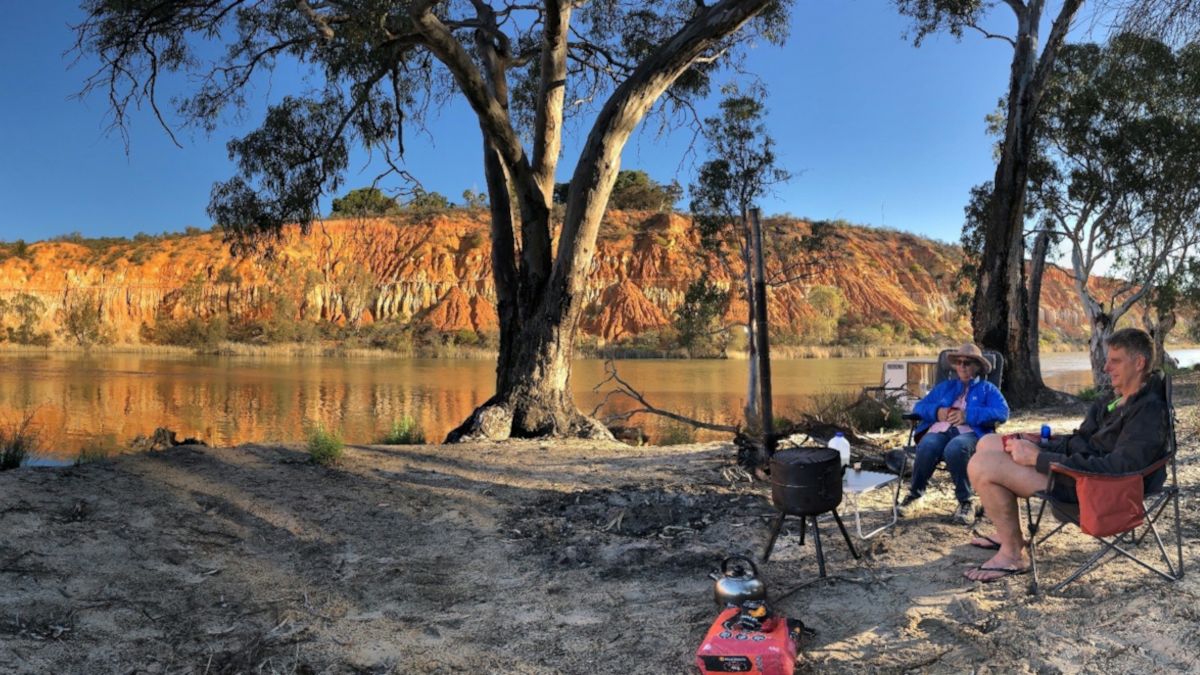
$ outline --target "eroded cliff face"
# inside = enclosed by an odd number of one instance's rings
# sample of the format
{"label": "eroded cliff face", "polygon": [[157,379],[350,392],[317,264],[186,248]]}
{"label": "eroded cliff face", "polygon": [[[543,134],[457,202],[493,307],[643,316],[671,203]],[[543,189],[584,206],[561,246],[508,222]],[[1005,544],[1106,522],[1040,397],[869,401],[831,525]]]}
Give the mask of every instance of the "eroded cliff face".
{"label": "eroded cliff face", "polygon": [[[97,301],[101,320],[117,343],[140,343],[144,330],[166,319],[264,317],[281,311],[307,321],[365,324],[382,321],[423,322],[443,331],[497,331],[486,214],[455,212],[418,221],[333,220],[315,224],[307,235],[289,227],[271,256],[233,257],[217,235],[208,233],[101,246],[70,242],[43,242],[30,245],[24,257],[11,256],[0,262],[0,298],[11,302],[4,323],[12,327],[19,320],[11,304],[21,293],[36,297],[42,305],[37,329],[60,343],[68,339],[63,325],[69,308],[90,297]],[[846,301],[845,316],[860,326],[890,325],[961,340],[969,334],[968,320],[954,305],[953,279],[961,257],[960,249],[909,234],[856,227],[839,228],[833,249],[797,283],[769,291],[774,333],[800,332],[817,314],[808,297],[815,286],[839,287]],[[742,266],[722,267],[714,257],[700,254],[698,237],[687,218],[680,215],[612,212],[603,227],[590,274],[581,329],[603,341],[615,341],[669,326],[689,284],[701,276],[724,288],[741,284]],[[1043,287],[1042,328],[1081,338],[1088,330],[1066,273],[1050,267]],[[808,232],[804,221],[772,221],[775,234],[787,238]],[[731,320],[745,319],[746,303],[735,297],[726,313]]]}

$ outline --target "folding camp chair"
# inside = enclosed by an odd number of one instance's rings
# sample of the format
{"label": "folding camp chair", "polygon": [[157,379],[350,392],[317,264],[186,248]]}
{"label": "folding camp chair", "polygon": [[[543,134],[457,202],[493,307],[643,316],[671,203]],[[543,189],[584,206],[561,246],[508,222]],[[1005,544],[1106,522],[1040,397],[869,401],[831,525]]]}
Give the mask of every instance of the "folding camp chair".
{"label": "folding camp chair", "polygon": [[[920,416],[913,413],[903,415],[903,419],[910,423],[908,440],[902,450],[894,450],[885,454],[885,463],[888,469],[898,474],[902,479],[915,462],[917,445],[924,435],[915,433],[921,421]],[[983,350],[982,354],[993,367],[985,378],[999,389],[1002,385],[1005,360],[999,352],[992,350]],[[948,356],[956,350],[947,348],[939,354],[937,362],[937,375],[936,382],[940,383],[958,375],[951,364]]]}
{"label": "folding camp chair", "polygon": [[[1161,377],[1162,394],[1168,405],[1168,444],[1166,455],[1144,470],[1120,475],[1098,474],[1071,469],[1056,463],[1052,464],[1046,489],[1025,499],[1029,547],[1033,578],[1031,593],[1040,593],[1036,548],[1070,524],[1097,540],[1101,548],[1063,580],[1051,587],[1048,593],[1057,593],[1086,573],[1115,558],[1123,557],[1172,582],[1183,577],[1182,537],[1176,457],[1176,418],[1169,376]],[[1176,560],[1172,560],[1156,524],[1169,505],[1173,507]],[[1058,475],[1074,478],[1079,503],[1063,501],[1054,495],[1054,485]],[[1148,534],[1152,536],[1162,560],[1151,563],[1138,558],[1136,553]],[[1054,529],[1039,538],[1038,534],[1047,506],[1059,523]],[[1035,515],[1033,502],[1036,498],[1040,502]],[[1164,469],[1169,465],[1169,475]]]}

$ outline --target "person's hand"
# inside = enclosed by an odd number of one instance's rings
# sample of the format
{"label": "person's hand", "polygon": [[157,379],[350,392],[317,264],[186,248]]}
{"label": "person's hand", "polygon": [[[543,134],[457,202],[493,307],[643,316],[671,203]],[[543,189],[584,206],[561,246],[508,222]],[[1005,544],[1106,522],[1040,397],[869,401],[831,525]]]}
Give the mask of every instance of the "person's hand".
{"label": "person's hand", "polygon": [[948,421],[948,414],[951,409],[944,407],[939,407],[936,413],[936,417],[937,421],[942,422]]}
{"label": "person's hand", "polygon": [[954,425],[960,425],[965,423],[965,411],[958,409],[952,409],[947,413],[947,417],[946,421]]}
{"label": "person's hand", "polygon": [[1006,444],[1005,449],[1010,455],[1016,464],[1027,466],[1036,466],[1038,457],[1040,451],[1037,445],[1030,441],[1023,439],[1013,439]]}

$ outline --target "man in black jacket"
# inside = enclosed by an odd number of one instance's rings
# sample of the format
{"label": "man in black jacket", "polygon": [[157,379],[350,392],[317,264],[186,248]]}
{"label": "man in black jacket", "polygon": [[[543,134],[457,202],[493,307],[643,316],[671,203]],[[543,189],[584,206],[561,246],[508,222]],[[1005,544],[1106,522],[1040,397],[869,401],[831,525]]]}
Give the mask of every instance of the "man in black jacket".
{"label": "man in black jacket", "polygon": [[[1117,331],[1105,341],[1108,348],[1105,366],[1115,398],[1098,400],[1089,411],[1082,426],[1070,436],[1052,439],[1046,447],[1039,447],[1036,434],[1004,440],[995,434],[982,438],[968,467],[970,479],[996,529],[995,535],[977,537],[971,544],[986,548],[999,548],[996,554],[985,563],[966,572],[967,579],[986,582],[1029,571],[1029,565],[1019,519],[1018,499],[1046,488],[1050,463],[1095,473],[1119,474],[1140,471],[1161,458],[1167,449],[1167,403],[1160,394],[1161,384],[1150,370],[1155,351],[1149,334],[1132,328]],[[1055,489],[1056,497],[1074,501],[1074,486],[1070,480],[1059,475]],[[1160,472],[1146,480],[1151,488],[1160,485],[1166,473]]]}

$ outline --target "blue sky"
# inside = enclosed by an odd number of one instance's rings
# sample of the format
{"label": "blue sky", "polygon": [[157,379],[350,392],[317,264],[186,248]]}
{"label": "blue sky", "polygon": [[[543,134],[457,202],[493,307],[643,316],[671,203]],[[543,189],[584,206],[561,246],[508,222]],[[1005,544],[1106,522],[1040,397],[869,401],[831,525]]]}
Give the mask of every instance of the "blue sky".
{"label": "blue sky", "polygon": [[[884,226],[957,242],[968,188],[993,176],[992,141],[985,133],[984,116],[993,110],[1007,83],[1011,49],[1006,43],[966,34],[959,43],[948,36],[932,36],[918,49],[902,37],[908,25],[887,0],[798,1],[793,8],[791,36],[785,48],[762,46],[753,51],[746,66],[761,76],[768,90],[769,130],[777,141],[780,164],[798,175],[763,206],[764,211]],[[258,119],[228,124],[211,136],[189,131],[179,136],[183,148],[176,148],[146,110],[133,118],[128,156],[119,134],[108,134],[104,97],[74,98],[93,65],[87,59],[70,69],[73,35],[68,25],[82,18],[76,4],[67,0],[36,3],[2,0],[7,18],[0,26],[0,90],[5,94],[0,110],[0,201],[0,240],[35,240],[75,231],[90,236],[127,236],[211,225],[205,210],[212,183],[234,174],[225,152],[225,140],[253,128]],[[456,201],[465,188],[483,189],[477,125],[465,107],[456,103],[429,121],[429,133],[408,133],[406,167],[426,185]],[[689,184],[704,153],[689,153],[690,132],[661,137],[650,127],[633,137],[623,156],[623,168],[641,168],[660,180]],[[346,180],[347,189],[368,184],[377,172],[361,155]],[[567,139],[559,180],[570,177],[581,139]],[[261,98],[276,100],[289,90],[280,74]],[[989,29],[1011,32],[1011,12],[996,12]]]}

